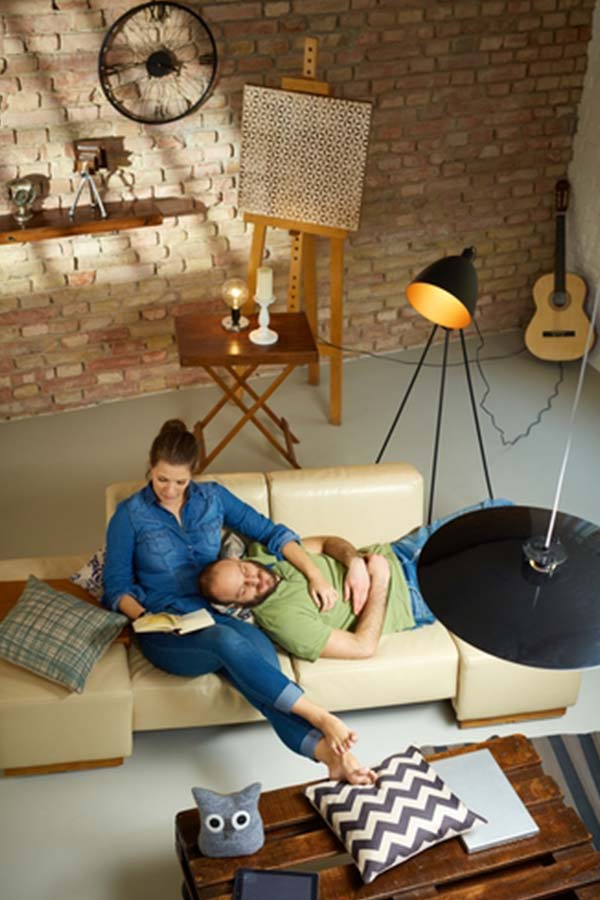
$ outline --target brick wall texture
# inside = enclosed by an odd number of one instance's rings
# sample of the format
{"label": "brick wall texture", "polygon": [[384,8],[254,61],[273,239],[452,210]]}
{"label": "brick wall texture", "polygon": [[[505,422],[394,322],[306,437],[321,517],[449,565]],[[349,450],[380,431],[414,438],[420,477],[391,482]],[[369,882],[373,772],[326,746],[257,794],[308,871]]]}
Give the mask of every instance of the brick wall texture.
{"label": "brick wall texture", "polygon": [[[237,207],[242,87],[246,82],[278,87],[282,76],[300,74],[304,36],[319,38],[318,77],[331,83],[334,96],[372,101],[373,113],[361,227],[347,242],[345,259],[344,345],[383,353],[423,343],[430,326],[406,305],[405,285],[427,262],[474,244],[482,292],[477,315],[481,329],[491,332],[522,326],[533,312],[530,289],[537,275],[552,269],[554,246],[554,182],[565,174],[571,158],[594,6],[593,0],[231,0],[187,4],[201,13],[215,34],[220,58],[218,82],[212,96],[195,114],[163,127],[137,124],[119,115],[105,100],[97,80],[97,56],[106,29],[134,3],[120,0],[2,0],[0,7],[0,184],[22,175],[38,174],[49,180],[45,208],[70,206],[77,183],[68,149],[74,138],[122,138],[122,163],[99,180],[105,202],[152,197],[165,215],[163,225],[97,236],[78,236],[0,247],[0,416],[10,418],[60,411],[202,382],[201,372],[178,367],[173,317],[193,310],[220,310],[219,289],[226,277],[245,274],[251,235]],[[266,245],[279,301],[285,302],[289,256],[288,235],[271,231]],[[328,329],[328,246],[317,242],[321,330]],[[0,212],[10,212],[4,195]]]}

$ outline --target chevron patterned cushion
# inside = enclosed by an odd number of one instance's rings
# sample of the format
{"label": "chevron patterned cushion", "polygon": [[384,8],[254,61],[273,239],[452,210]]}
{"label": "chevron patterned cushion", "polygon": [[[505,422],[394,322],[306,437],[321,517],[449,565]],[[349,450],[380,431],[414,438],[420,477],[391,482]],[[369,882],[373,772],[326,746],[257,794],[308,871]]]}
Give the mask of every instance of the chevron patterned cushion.
{"label": "chevron patterned cushion", "polygon": [[369,883],[382,873],[437,843],[470,830],[478,822],[487,820],[468,809],[452,792],[416,747],[410,746],[403,753],[386,758],[377,769],[377,782],[373,785],[367,786],[331,781],[323,782],[307,787],[304,793],[340,839],[354,860],[365,883]]}

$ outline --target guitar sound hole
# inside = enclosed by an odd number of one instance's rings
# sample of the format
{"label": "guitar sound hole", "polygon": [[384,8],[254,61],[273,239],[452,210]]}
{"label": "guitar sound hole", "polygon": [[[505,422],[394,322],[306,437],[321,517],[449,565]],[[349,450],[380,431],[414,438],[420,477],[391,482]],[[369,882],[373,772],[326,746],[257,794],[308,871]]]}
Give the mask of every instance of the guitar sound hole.
{"label": "guitar sound hole", "polygon": [[542,331],[542,337],[559,338],[568,337],[572,338],[576,337],[576,332],[572,330],[546,330]]}
{"label": "guitar sound hole", "polygon": [[550,305],[555,309],[561,310],[565,309],[570,305],[571,299],[567,292],[559,292],[557,291],[552,294],[550,298]]}

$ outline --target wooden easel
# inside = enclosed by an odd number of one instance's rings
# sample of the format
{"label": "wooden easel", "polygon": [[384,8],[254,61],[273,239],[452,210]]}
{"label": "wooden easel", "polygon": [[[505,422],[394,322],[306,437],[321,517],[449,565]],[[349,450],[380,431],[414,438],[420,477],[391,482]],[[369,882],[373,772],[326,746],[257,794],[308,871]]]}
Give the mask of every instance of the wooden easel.
{"label": "wooden easel", "polygon": [[[256,271],[262,261],[267,227],[287,230],[291,237],[291,252],[287,302],[288,312],[298,312],[300,308],[300,286],[303,279],[306,314],[313,334],[317,340],[318,330],[316,274],[314,236],[330,238],[330,327],[329,340],[334,347],[319,345],[319,354],[330,356],[330,406],[329,419],[332,424],[341,425],[342,409],[342,352],[338,348],[342,341],[343,287],[343,242],[349,232],[342,229],[244,212],[244,221],[254,225],[247,279],[250,298],[254,297],[256,286]],[[318,39],[306,37],[304,46],[303,77],[283,77],[282,89],[324,95],[330,95],[329,83],[315,79]],[[309,384],[319,384],[319,362],[309,365]],[[251,313],[254,305],[251,299],[244,312]]]}

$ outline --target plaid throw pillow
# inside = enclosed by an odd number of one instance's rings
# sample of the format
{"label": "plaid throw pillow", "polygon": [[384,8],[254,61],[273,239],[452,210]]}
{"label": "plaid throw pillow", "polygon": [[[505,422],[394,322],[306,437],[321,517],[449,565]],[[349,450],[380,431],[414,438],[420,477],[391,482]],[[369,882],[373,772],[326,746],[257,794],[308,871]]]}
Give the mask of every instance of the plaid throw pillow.
{"label": "plaid throw pillow", "polygon": [[468,831],[478,822],[487,820],[468,809],[427,762],[417,748],[411,746],[402,753],[388,758],[376,769],[377,779],[376,784],[367,786],[329,781],[306,787],[305,794],[345,846],[355,862],[365,883],[369,883],[382,873],[439,842]]}
{"label": "plaid throw pillow", "polygon": [[0,656],[12,663],[79,693],[83,691],[86,680],[92,668],[128,621],[125,616],[98,608],[68,594],[57,591],[30,575],[24,591],[17,603],[0,624]]}

